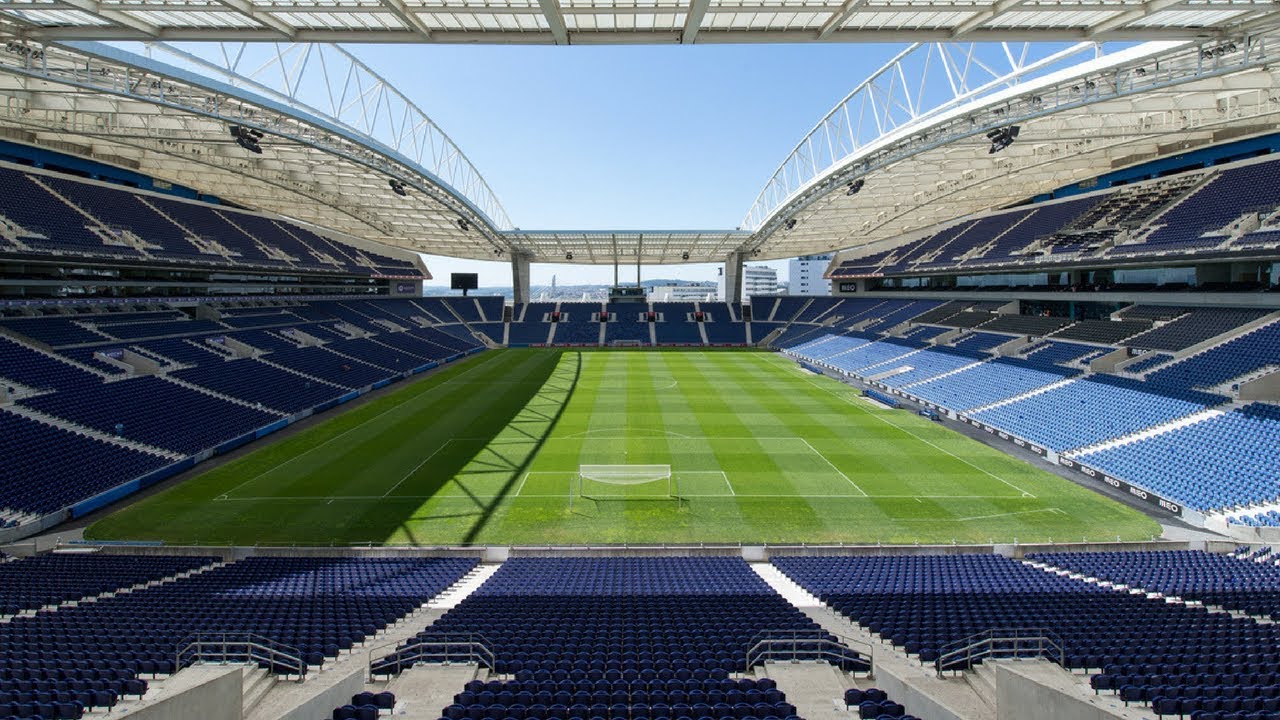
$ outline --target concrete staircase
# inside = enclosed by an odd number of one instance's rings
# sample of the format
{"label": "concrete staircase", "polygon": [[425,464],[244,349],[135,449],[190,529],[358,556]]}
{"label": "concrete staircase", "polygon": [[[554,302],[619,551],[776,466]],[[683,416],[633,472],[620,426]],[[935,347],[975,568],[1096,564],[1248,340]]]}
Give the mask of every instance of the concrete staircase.
{"label": "concrete staircase", "polygon": [[501,567],[501,563],[483,563],[478,565],[456,582],[427,603],[425,607],[441,610],[447,610],[455,607],[473,593],[491,577]]}
{"label": "concrete staircase", "polygon": [[[885,641],[837,613],[769,563],[753,563],[751,568],[777,592],[826,630],[853,641],[854,649],[862,651],[862,646],[871,646],[874,654],[874,680],[856,683],[860,687],[874,686],[885,690],[894,700],[903,704],[909,713],[930,720],[988,720],[995,717],[993,696],[982,696],[962,677],[937,678],[932,668],[901,652]],[[788,691],[788,700],[799,706]]]}
{"label": "concrete staircase", "polygon": [[1085,376],[1076,376],[1046,385],[1021,394],[967,410],[965,414],[971,416],[976,413],[1009,404],[1047,392],[1058,388],[1080,379]]}
{"label": "concrete staircase", "polygon": [[961,373],[983,364],[985,361],[978,361],[949,371],[921,380],[904,385],[904,389]]}
{"label": "concrete staircase", "polygon": [[387,682],[370,683],[366,689],[373,692],[389,691],[395,694],[397,701],[393,714],[398,720],[438,720],[443,709],[453,703],[453,696],[462,691],[466,683],[474,679],[484,680],[488,678],[488,671],[473,664],[451,664],[447,665],[419,665],[409,669]]}
{"label": "concrete staircase", "polygon": [[173,461],[181,460],[185,455],[119,437],[42,413],[25,406],[17,404],[6,406],[6,411],[34,420],[43,424],[59,428],[106,443],[145,453]]}
{"label": "concrete staircase", "polygon": [[71,366],[105,379],[111,377],[111,374],[98,368],[69,359],[50,350],[46,345],[21,339],[13,334],[5,334],[4,337],[28,350],[38,353],[63,364]]}
{"label": "concrete staircase", "polygon": [[[402,694],[394,688],[398,678],[387,682],[366,683],[369,661],[390,654],[396,646],[414,636],[463,600],[484,583],[499,568],[501,564],[481,564],[436,596],[365,642],[349,651],[345,651],[319,668],[312,668],[304,683],[282,682],[274,684],[244,717],[248,720],[276,720],[283,718],[302,720],[329,716],[332,709],[348,702],[350,696],[366,688],[376,691],[391,689],[398,697]],[[465,680],[440,689],[447,692],[447,702],[421,706],[431,707],[429,720],[438,720],[441,709],[450,703],[453,694],[460,691],[465,681],[475,678],[476,666],[454,666],[468,668]],[[419,668],[413,668],[400,676],[418,672]],[[246,682],[246,698],[249,691]]]}
{"label": "concrete staircase", "polygon": [[75,607],[84,603],[92,603],[104,599],[132,593],[141,590],[172,582],[210,571],[225,566],[226,562],[217,562],[170,576],[140,583],[130,586],[107,591],[96,595],[86,596],[73,600],[65,601],[56,605],[48,605],[35,610],[25,610],[14,615],[0,616],[0,623],[8,621],[15,617],[34,616],[38,613],[54,612],[60,608]]}
{"label": "concrete staircase", "polygon": [[242,717],[248,718],[260,707],[279,682],[279,678],[267,670],[251,665],[245,665],[242,670]]}
{"label": "concrete staircase", "polygon": [[[850,714],[842,702],[845,689],[861,685],[853,678],[826,662],[780,663],[769,662],[754,669],[753,674],[756,678],[769,678],[775,681],[779,690],[785,694],[787,701],[796,707],[797,715],[806,720],[850,720]],[[862,688],[874,686],[866,680],[861,683]]]}
{"label": "concrete staircase", "polygon": [[1117,438],[1074,450],[1063,455],[1073,457],[1126,445],[1177,430],[1187,426],[1218,417],[1233,409],[1233,405],[1210,408],[1184,416],[1168,422]]}
{"label": "concrete staircase", "polygon": [[215,397],[223,401],[265,412],[276,414],[285,417],[287,413],[273,409],[232,396],[221,393],[205,387],[184,381],[166,374],[158,376],[166,381],[209,396]]}
{"label": "concrete staircase", "polygon": [[422,312],[424,316],[436,324],[445,324],[442,320],[430,312],[424,307],[414,300],[410,300],[410,303],[421,312]]}
{"label": "concrete staircase", "polygon": [[310,375],[281,364],[272,362],[269,355],[255,359],[277,369],[278,369],[306,379],[312,382],[328,385],[333,385],[336,387],[343,387],[314,376]]}

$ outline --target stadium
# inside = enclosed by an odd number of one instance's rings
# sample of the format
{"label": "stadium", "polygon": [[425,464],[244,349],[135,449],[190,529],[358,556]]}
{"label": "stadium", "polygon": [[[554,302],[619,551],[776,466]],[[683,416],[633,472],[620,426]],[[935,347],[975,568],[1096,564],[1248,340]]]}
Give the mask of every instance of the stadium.
{"label": "stadium", "polygon": [[[622,0],[4,0],[0,15],[0,535],[0,719],[495,720],[1141,720],[1280,720],[1280,354],[1280,10],[1272,0],[701,0],[627,3]],[[412,99],[357,52],[375,46],[704,46],[821,45],[895,43],[889,62],[860,76],[783,158],[734,229],[522,230],[465,152]],[[749,289],[748,264],[822,256],[830,291],[808,296]],[[543,300],[530,291],[533,271],[548,264],[613,270],[606,300]],[[715,264],[721,299],[666,300],[646,294],[642,269]],[[512,296],[478,293],[474,262],[500,263]],[[429,295],[430,282],[448,276],[453,294]]]}

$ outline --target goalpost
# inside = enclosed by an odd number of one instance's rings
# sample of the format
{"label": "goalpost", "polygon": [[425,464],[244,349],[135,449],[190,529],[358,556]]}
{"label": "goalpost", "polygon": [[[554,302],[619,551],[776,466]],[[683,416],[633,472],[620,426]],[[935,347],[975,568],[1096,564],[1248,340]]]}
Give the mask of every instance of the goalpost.
{"label": "goalpost", "polygon": [[[579,465],[576,488],[570,487],[569,505],[571,510],[576,497],[593,500],[632,499],[674,499],[679,507],[680,499],[677,494],[670,465],[646,465],[625,464],[621,465]],[[639,495],[628,493],[611,493],[601,490],[600,486],[635,486],[649,484],[656,485],[654,494]],[[658,488],[665,488],[665,492],[661,492]]]}

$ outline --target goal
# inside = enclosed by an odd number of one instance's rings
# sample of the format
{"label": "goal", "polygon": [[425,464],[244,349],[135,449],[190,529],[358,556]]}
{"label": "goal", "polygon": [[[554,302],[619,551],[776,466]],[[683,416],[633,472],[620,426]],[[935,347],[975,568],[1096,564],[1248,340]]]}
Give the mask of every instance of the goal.
{"label": "goal", "polygon": [[[591,500],[616,500],[669,499],[679,502],[670,465],[655,465],[622,464],[618,465],[579,465],[576,488],[571,488],[569,504],[571,509],[576,498]],[[627,491],[620,488],[651,485],[647,491]]]}

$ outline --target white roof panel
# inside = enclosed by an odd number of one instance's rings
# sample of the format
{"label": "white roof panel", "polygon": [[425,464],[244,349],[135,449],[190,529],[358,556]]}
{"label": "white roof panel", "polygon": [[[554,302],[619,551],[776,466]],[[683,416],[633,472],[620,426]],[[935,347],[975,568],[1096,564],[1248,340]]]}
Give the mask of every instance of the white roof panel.
{"label": "white roof panel", "polygon": [[[1247,24],[1275,24],[1277,7],[1272,0],[1056,0],[958,0],[870,0],[860,3],[806,0],[572,0],[542,3],[518,0],[70,0],[6,0],[0,7],[0,19],[21,27],[29,39],[190,40],[281,40],[339,42],[461,42],[558,44],[732,42],[830,42],[992,39],[997,31],[1001,40],[1150,39],[1187,39],[1229,35]],[[684,27],[689,16],[700,17],[696,27]]]}

